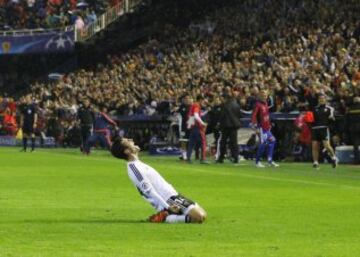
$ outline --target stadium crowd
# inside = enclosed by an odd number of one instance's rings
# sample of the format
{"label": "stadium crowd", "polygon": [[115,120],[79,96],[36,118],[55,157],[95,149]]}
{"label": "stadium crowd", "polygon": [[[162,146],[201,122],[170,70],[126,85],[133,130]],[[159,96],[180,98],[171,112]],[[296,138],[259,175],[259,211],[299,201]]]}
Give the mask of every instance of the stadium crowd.
{"label": "stadium crowd", "polygon": [[244,108],[250,110],[251,100],[258,89],[264,87],[271,91],[273,102],[272,111],[289,112],[297,110],[307,104],[312,108],[316,103],[313,96],[321,92],[327,95],[338,112],[343,114],[352,97],[359,94],[360,71],[359,66],[360,47],[358,43],[360,32],[360,24],[356,19],[357,10],[351,4],[338,1],[319,1],[318,5],[311,1],[305,1],[301,7],[289,2],[283,7],[279,1],[266,1],[251,5],[252,1],[243,1],[238,8],[227,8],[217,11],[205,21],[196,21],[185,31],[168,24],[162,34],[137,48],[115,56],[109,56],[109,65],[100,65],[94,70],[79,70],[67,75],[56,84],[36,84],[32,86],[32,93],[38,102],[43,101],[49,108],[60,107],[67,108],[86,98],[96,105],[103,104],[120,114],[130,115],[136,113],[151,114],[155,112],[168,115],[173,109],[168,106],[176,106],[178,99],[186,92],[190,92],[194,95],[203,94],[210,99],[223,92],[224,87],[230,86]]}
{"label": "stadium crowd", "polygon": [[[346,114],[347,109],[360,98],[360,24],[358,17],[360,7],[357,0],[343,2],[338,0],[302,1],[282,1],[270,0],[266,1],[247,0],[239,2],[234,6],[216,9],[204,19],[199,20],[195,19],[186,29],[180,29],[171,23],[164,24],[162,30],[145,44],[116,55],[109,55],[107,64],[99,64],[96,69],[86,70],[78,70],[66,75],[55,83],[36,83],[31,86],[31,96],[44,113],[44,120],[75,116],[77,109],[86,98],[96,107],[105,106],[113,115],[152,115],[157,114],[168,115],[176,111],[181,103],[181,97],[186,93],[206,96],[208,108],[214,105],[217,98],[221,98],[225,88],[230,88],[244,112],[251,111],[259,90],[264,88],[269,91],[269,103],[272,112],[299,112],[305,110],[312,110],[317,104],[317,95],[321,93],[326,95],[330,104],[335,108],[337,114]],[[74,125],[71,119],[66,119],[70,128]],[[24,96],[18,100],[20,104],[27,96]]]}
{"label": "stadium crowd", "polygon": [[93,22],[97,19],[97,15],[102,13],[110,6],[117,4],[121,0],[111,0],[107,1],[91,0],[86,1],[74,0],[0,0],[0,30],[38,29],[57,28],[75,24],[77,26],[84,26]]}

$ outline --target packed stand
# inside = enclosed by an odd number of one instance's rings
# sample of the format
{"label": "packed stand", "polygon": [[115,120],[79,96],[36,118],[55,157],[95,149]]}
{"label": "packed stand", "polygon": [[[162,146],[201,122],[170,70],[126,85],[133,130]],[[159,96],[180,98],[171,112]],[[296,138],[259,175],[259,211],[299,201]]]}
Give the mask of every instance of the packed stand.
{"label": "packed stand", "polygon": [[59,116],[74,112],[85,99],[89,99],[94,106],[106,106],[111,113],[117,115],[152,115],[157,114],[168,115],[177,110],[182,95],[189,93],[195,96],[200,94],[206,97],[210,109],[217,98],[221,98],[225,88],[229,86],[239,102],[244,113],[250,112],[256,99],[259,89],[266,88],[270,94],[268,101],[272,112],[290,113],[313,109],[317,104],[317,95],[321,93],[326,95],[337,114],[346,114],[347,110],[360,95],[360,48],[359,44],[360,26],[357,15],[360,7],[358,1],[283,1],[267,1],[239,1],[236,6],[226,7],[216,10],[205,19],[193,21],[187,29],[182,29],[170,24],[165,24],[161,31],[145,44],[120,54],[108,57],[108,65],[99,64],[97,68],[92,70],[79,70],[69,74],[54,84],[36,84],[32,86],[32,94],[36,101],[42,105],[47,112]]}
{"label": "packed stand", "polygon": [[75,25],[79,28],[96,21],[98,15],[102,13],[110,6],[119,2],[114,0],[104,1],[93,0],[89,1],[71,0],[0,0],[0,30],[10,30],[33,29],[44,29],[64,27],[70,25]]}
{"label": "packed stand", "polygon": [[258,90],[264,87],[270,91],[273,112],[283,112],[299,111],[305,106],[313,107],[317,104],[314,97],[318,92],[326,93],[338,112],[344,114],[346,107],[359,92],[360,71],[359,66],[360,47],[359,46],[360,24],[356,19],[357,10],[351,3],[345,4],[340,1],[320,1],[316,4],[309,0],[298,6],[289,2],[284,6],[276,1],[243,1],[237,8],[227,8],[217,11],[205,21],[194,21],[189,29],[181,30],[171,25],[166,25],[164,32],[147,43],[125,53],[109,57],[109,65],[100,65],[93,71],[80,70],[67,75],[55,85],[36,84],[32,87],[38,101],[47,100],[49,94],[54,100],[50,105],[71,105],[87,97],[94,105],[104,104],[111,110],[123,115],[160,113],[169,114],[176,105],[179,98],[186,92],[190,92],[194,95],[203,94],[211,99],[223,92],[224,87],[230,86],[245,110],[251,110],[251,103]]}

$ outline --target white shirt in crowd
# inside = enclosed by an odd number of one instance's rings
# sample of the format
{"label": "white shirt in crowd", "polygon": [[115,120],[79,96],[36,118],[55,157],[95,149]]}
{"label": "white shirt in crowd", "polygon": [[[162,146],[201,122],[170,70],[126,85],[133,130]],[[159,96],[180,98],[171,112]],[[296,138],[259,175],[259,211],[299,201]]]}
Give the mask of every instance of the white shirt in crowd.
{"label": "white shirt in crowd", "polygon": [[35,3],[35,0],[27,0],[27,3],[28,7],[33,7]]}
{"label": "white shirt in crowd", "polygon": [[75,27],[77,30],[81,30],[85,28],[85,24],[81,16],[78,16],[75,22]]}
{"label": "white shirt in crowd", "polygon": [[128,170],[128,174],[131,180],[134,184],[142,196],[155,208],[160,211],[169,207],[167,200],[172,196],[178,195],[177,191],[167,182],[164,179],[156,170],[142,162],[138,160],[134,161],[128,162],[127,166]]}

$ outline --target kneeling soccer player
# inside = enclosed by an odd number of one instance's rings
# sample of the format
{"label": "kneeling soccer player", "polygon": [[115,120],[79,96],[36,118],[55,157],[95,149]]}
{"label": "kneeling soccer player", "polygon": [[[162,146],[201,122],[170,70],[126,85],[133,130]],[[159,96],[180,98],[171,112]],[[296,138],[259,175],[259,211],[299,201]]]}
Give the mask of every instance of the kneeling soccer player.
{"label": "kneeling soccer player", "polygon": [[138,153],[140,149],[131,139],[123,138],[118,138],[113,143],[111,150],[112,155],[117,158],[126,160],[127,162],[128,175],[142,196],[155,208],[160,212],[149,217],[149,222],[162,223],[160,222],[173,223],[202,223],[206,218],[207,214],[198,204],[178,194],[176,190],[154,169],[139,160]]}

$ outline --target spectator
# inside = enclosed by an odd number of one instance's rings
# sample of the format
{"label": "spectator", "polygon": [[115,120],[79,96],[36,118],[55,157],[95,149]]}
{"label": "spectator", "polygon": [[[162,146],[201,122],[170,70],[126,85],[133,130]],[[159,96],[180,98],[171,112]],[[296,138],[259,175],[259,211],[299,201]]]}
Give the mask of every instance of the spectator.
{"label": "spectator", "polygon": [[75,21],[75,29],[78,30],[82,31],[85,27],[85,23],[81,15],[78,15]]}
{"label": "spectator", "polygon": [[0,3],[0,29],[17,29],[15,30],[24,29],[51,28],[68,26],[74,24],[71,18],[73,12],[87,13],[87,22],[94,22],[98,14],[102,14],[112,0],[106,1],[94,0],[77,7],[77,1],[75,0],[66,1],[60,0],[46,0],[42,1],[28,0],[2,0]]}
{"label": "spectator", "polygon": [[[360,94],[359,56],[360,50],[357,33],[359,29],[358,15],[354,6],[355,1],[300,1],[290,0],[283,4],[278,1],[247,0],[234,2],[230,5],[222,2],[223,7],[215,6],[204,19],[200,14],[190,19],[193,25],[185,29],[168,22],[159,22],[159,32],[148,41],[134,48],[108,56],[108,63],[84,70],[75,70],[53,85],[38,82],[31,86],[31,92],[38,102],[43,102],[50,112],[66,110],[73,100],[69,95],[74,96],[78,102],[87,99],[95,106],[105,105],[110,112],[128,115],[140,114],[153,115],[158,113],[168,115],[178,106],[177,99],[186,93],[195,96],[199,94],[206,98],[219,97],[228,85],[236,95],[244,112],[251,110],[259,89],[266,89],[269,93],[268,104],[271,112],[297,112],[303,108],[314,109],[319,94],[325,94],[327,99],[335,108],[336,113],[344,114],[349,106],[349,101]],[[34,12],[39,19],[36,23],[42,24],[48,13],[44,6],[36,3]],[[73,1],[72,5],[60,6],[64,9],[51,8],[51,15],[75,10]],[[15,4],[6,5],[6,16],[19,11]],[[161,10],[161,14],[168,13],[176,20],[174,5],[170,5],[170,11]],[[205,24],[206,33],[199,33],[196,24]],[[91,4],[88,10],[100,10]],[[152,15],[162,20],[165,16]],[[116,42],[120,39],[115,37],[111,39]],[[6,85],[7,73],[3,80]],[[186,17],[179,17],[183,22]]]}
{"label": "spectator", "polygon": [[3,118],[3,128],[5,132],[9,135],[13,135],[12,136],[16,135],[17,131],[18,131],[18,127],[17,123],[16,118],[13,112],[10,111],[10,109],[7,109]]}

